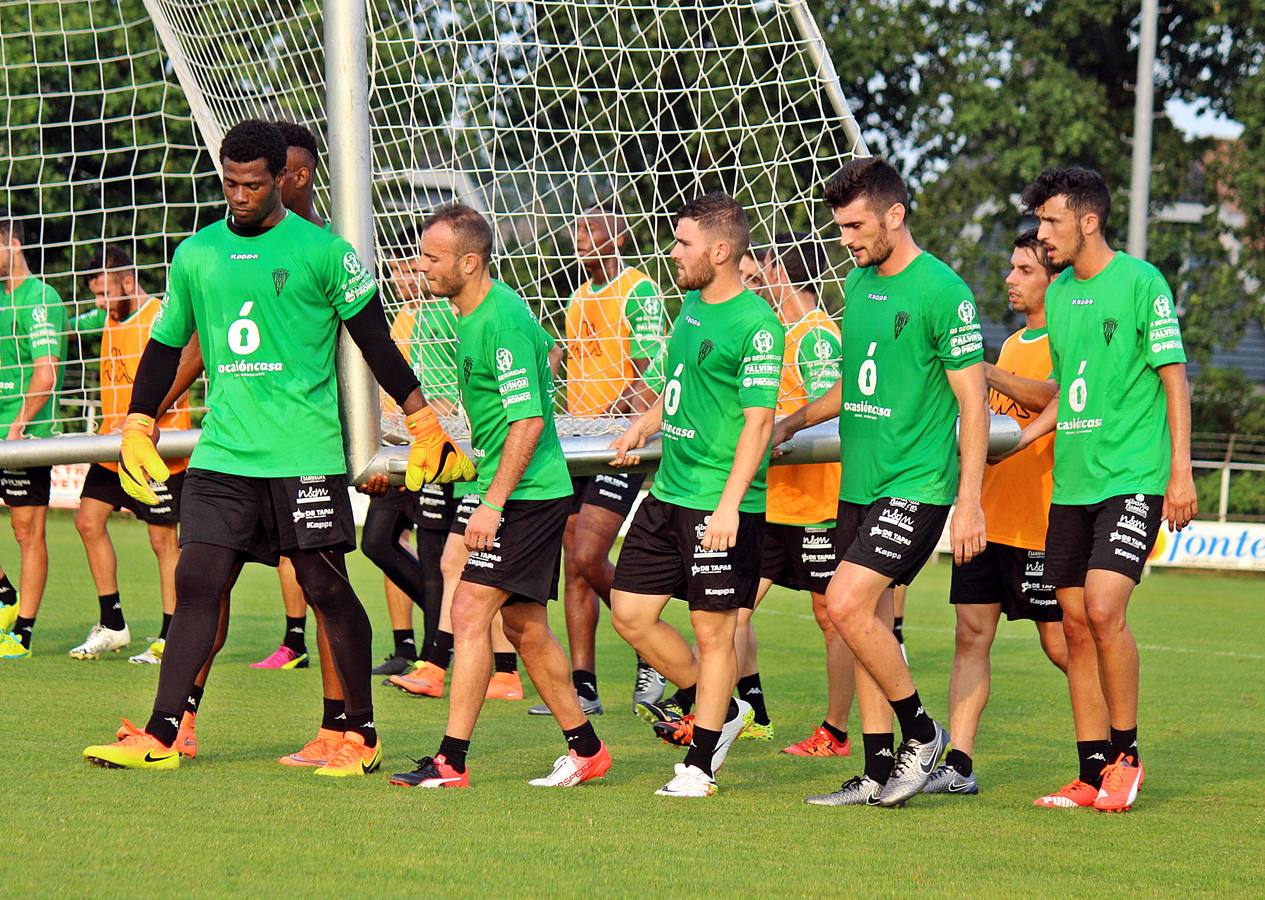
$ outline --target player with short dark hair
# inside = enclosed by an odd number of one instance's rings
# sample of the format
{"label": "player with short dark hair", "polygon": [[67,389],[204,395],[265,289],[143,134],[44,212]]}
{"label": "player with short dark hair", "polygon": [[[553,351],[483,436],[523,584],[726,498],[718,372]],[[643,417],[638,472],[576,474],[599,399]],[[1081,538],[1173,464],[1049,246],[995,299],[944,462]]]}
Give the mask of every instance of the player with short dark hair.
{"label": "player with short dark hair", "polygon": [[299,581],[322,623],[345,700],[343,741],[316,774],[338,778],[374,772],[381,760],[370,689],[371,628],[347,576],[344,554],[355,547],[355,533],[347,491],[334,359],[340,324],[346,327],[378,379],[405,411],[412,440],[405,482],[415,490],[423,481],[469,478],[473,466],[441,429],[414,376],[392,345],[375,282],[348,242],[287,211],[279,196],[285,170],[286,142],[273,124],[251,119],[229,129],[220,148],[223,190],[231,216],[201,230],[181,244],[173,259],[166,296],[138,369],[122,439],[120,480],[133,497],[154,504],[152,481],[164,481],[169,475],[153,444],[154,414],[175,378],[181,348],[197,329],[208,376],[208,413],[183,486],[181,556],[176,575],[178,601],[169,634],[152,715],[143,731],[125,721],[116,743],[86,748],[85,759],[109,767],[169,769],[180,765],[177,740],[192,688],[221,638],[232,587],[247,560],[274,565],[282,554],[291,558]]}
{"label": "player with short dark hair", "polygon": [[[25,252],[26,229],[19,218],[0,218],[0,424],[7,440],[50,437],[61,433],[57,396],[62,376],[60,362],[66,355],[67,314],[62,300],[53,288],[31,272]],[[0,499],[10,508],[11,526],[21,552],[19,592],[0,571],[0,660],[29,658],[34,626],[47,581],[48,561],[45,527],[51,487],[51,466],[32,466],[22,469],[0,470]]]}
{"label": "player with short dark hair", "polygon": [[1023,191],[1022,203],[1039,221],[1038,234],[1053,265],[1064,269],[1047,291],[1049,338],[1057,396],[1021,435],[1019,450],[1055,430],[1052,500],[1046,545],[1045,580],[1055,588],[1068,648],[1068,677],[1081,775],[1058,791],[1035,800],[1037,806],[1124,811],[1131,807],[1144,776],[1136,739],[1140,656],[1125,616],[1133,589],[1139,583],[1162,521],[1180,531],[1198,511],[1190,458],[1190,404],[1183,343],[1172,292],[1163,275],[1151,264],[1110,247],[1105,234],[1111,203],[1106,183],[1096,171],[1075,167],[1046,170]]}
{"label": "player with short dark hair", "polygon": [[392,784],[424,788],[464,788],[471,783],[465,756],[492,676],[493,656],[489,630],[499,610],[506,633],[522,657],[535,686],[562,730],[569,751],[557,759],[551,773],[530,783],[538,787],[570,787],[603,776],[611,764],[610,756],[583,712],[570,679],[567,659],[548,625],[546,604],[556,597],[563,536],[571,506],[571,483],[553,419],[553,385],[548,356],[553,342],[512,288],[489,275],[492,228],[476,210],[456,204],[441,208],[423,223],[420,267],[433,295],[450,299],[458,311],[458,361],[462,403],[470,423],[471,443],[480,462],[478,487],[482,499],[465,524],[464,543],[471,552],[453,598],[451,613],[454,641],[452,684],[447,727],[435,755],[423,757],[414,771],[393,775]]}
{"label": "player with short dark hair", "polygon": [[[186,459],[167,461],[172,477],[157,493],[159,504],[151,507],[127,495],[119,482],[116,462],[92,463],[84,479],[75,524],[83,542],[92,578],[97,589],[100,615],[85,641],[70,651],[72,659],[94,659],[127,646],[132,638],[123,611],[117,578],[117,558],[106,526],[113,511],[126,509],[145,522],[158,566],[163,615],[160,634],[143,652],[129,658],[136,664],[159,664],[175,602],[175,570],[179,556],[177,527],[179,520],[179,499]],[[101,434],[117,433],[125,420],[139,360],[162,301],[145,292],[130,254],[121,245],[107,244],[91,258],[87,269],[88,287],[95,299],[95,308],[71,320],[79,334],[99,332],[101,336],[100,369]],[[187,429],[192,427],[186,394],[172,391],[161,406],[160,429]],[[190,382],[202,370],[202,362],[195,348],[185,348],[180,366]]]}
{"label": "player with short dark hair", "polygon": [[[752,607],[759,584],[759,559],[765,507],[765,481],[784,339],[782,329],[766,302],[744,287],[738,267],[750,239],[743,207],[725,194],[710,194],[686,204],[677,214],[672,258],[678,287],[687,292],[667,346],[664,395],[612,445],[617,454],[612,466],[635,466],[641,461],[638,451],[655,432],[663,432],[663,457],[648,498],[640,505],[619,555],[612,592],[612,615],[617,631],[679,690],[666,701],[639,704],[639,713],[652,721],[657,734],[670,741],[689,728],[689,750],[659,795],[702,798],[716,793],[715,775],[741,731],[752,721],[751,704],[731,697],[738,677],[734,639],[739,609]],[[697,659],[682,635],[660,618],[673,596],[687,600],[698,651]]]}
{"label": "player with short dark hair", "polygon": [[[576,253],[588,277],[572,294],[565,311],[565,342],[567,413],[576,418],[643,413],[656,396],[647,383],[647,373],[662,349],[667,319],[660,291],[652,278],[622,260],[630,236],[627,221],[615,206],[595,206],[576,219],[574,236]],[[574,502],[564,539],[565,597],[568,643],[573,683],[587,715],[603,712],[597,685],[595,640],[601,602],[609,605],[614,570],[609,552],[645,481],[644,473],[613,473],[573,478]],[[648,663],[638,657],[632,704],[661,699],[665,681]],[[530,714],[548,715],[548,708],[542,704],[529,708]]]}
{"label": "player with short dark hair", "polygon": [[[979,500],[988,436],[982,336],[971,290],[948,265],[916,246],[908,225],[907,193],[897,171],[882,159],[870,158],[850,161],[827,184],[825,194],[845,247],[857,262],[845,281],[842,378],[828,393],[779,422],[773,439],[777,444],[803,427],[839,416],[842,465],[837,531],[840,562],[826,594],[829,617],[854,652],[866,759],[865,772],[832,793],[808,798],[815,805],[899,805],[922,789],[950,740],[946,730],[926,713],[892,630],[891,586],[911,583],[933,551],[953,506],[949,533],[956,563],[966,563],[985,547],[985,526]],[[893,760],[890,719],[894,710],[904,738]]]}
{"label": "player with short dark hair", "polygon": [[[1033,620],[1044,652],[1059,669],[1066,671],[1067,650],[1057,601],[1045,575],[1046,526],[1052,487],[1053,438],[1048,436],[986,469],[980,501],[985,513],[988,543],[983,552],[953,570],[950,593],[956,619],[955,652],[949,687],[950,725],[954,745],[925,786],[924,793],[977,794],[979,790],[973,762],[975,737],[990,690],[990,650],[1002,612],[1010,620]],[[1035,420],[1056,393],[1057,387],[1048,379],[1052,368],[1046,324],[1045,295],[1055,273],[1034,228],[1019,235],[1013,243],[1009,272],[1005,280],[1010,308],[1025,317],[1025,325],[1004,342],[996,365],[984,363],[992,413],[1009,416],[1022,427]]]}

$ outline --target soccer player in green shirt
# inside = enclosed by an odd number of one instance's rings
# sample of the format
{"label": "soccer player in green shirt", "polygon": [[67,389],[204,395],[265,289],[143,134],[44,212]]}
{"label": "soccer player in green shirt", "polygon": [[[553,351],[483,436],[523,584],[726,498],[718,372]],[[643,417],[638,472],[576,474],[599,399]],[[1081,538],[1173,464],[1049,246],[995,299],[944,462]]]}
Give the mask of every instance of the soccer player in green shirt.
{"label": "soccer player in green shirt", "polygon": [[540,695],[562,729],[569,752],[557,759],[551,773],[530,783],[538,787],[571,787],[604,775],[611,765],[610,755],[582,711],[571,681],[568,660],[548,625],[546,604],[557,597],[563,535],[571,506],[572,486],[553,419],[553,385],[548,356],[553,342],[518,295],[488,272],[494,236],[490,224],[476,211],[459,203],[436,210],[423,224],[420,268],[434,296],[449,298],[458,311],[458,379],[479,470],[480,503],[465,524],[464,543],[471,552],[453,598],[451,611],[454,645],[450,706],[446,731],[434,756],[423,757],[414,771],[393,775],[392,784],[424,788],[467,788],[471,782],[465,756],[492,676],[493,656],[489,628],[498,610],[502,614],[505,632],[519,652]]}
{"label": "soccer player in green shirt", "polygon": [[292,560],[301,587],[322,619],[345,700],[344,740],[316,774],[340,778],[375,771],[381,759],[370,690],[371,629],[347,576],[344,555],[356,545],[347,486],[334,359],[340,324],[345,326],[383,387],[404,409],[413,439],[405,480],[414,490],[424,481],[471,477],[473,466],[444,433],[419,390],[418,381],[391,342],[374,280],[348,243],[285,209],[279,192],[286,165],[286,141],[274,124],[250,119],[231,128],[219,148],[230,218],[204,228],[181,244],[172,262],[167,293],[139,365],[121,441],[120,480],[131,495],[153,505],[151,480],[163,482],[169,474],[154,446],[154,416],[175,378],[181,348],[198,332],[208,378],[208,412],[182,491],[181,557],[176,571],[177,600],[152,715],[143,730],[125,720],[115,743],[86,748],[85,759],[109,767],[172,769],[180,764],[178,738],[196,677],[210,659],[232,587],[247,560],[275,565],[282,554]]}
{"label": "soccer player in green shirt", "polygon": [[[738,675],[734,641],[739,609],[753,607],[758,587],[766,487],[765,482],[784,346],[783,328],[767,303],[743,285],[738,264],[749,244],[749,224],[741,205],[725,194],[711,193],[688,203],[677,213],[673,256],[677,286],[687,291],[665,352],[667,383],[661,398],[616,441],[614,466],[637,466],[646,439],[662,430],[664,454],[650,493],[636,513],[617,564],[612,591],[612,618],[618,632],[679,690],[667,701],[639,703],[638,714],[652,722],[657,734],[672,743],[684,741],[681,732],[692,731],[687,754],[659,795],[706,798],[717,791],[715,776],[735,740],[753,718],[751,704],[732,697]],[[681,634],[660,618],[672,596],[687,600],[698,650],[697,659]]]}
{"label": "soccer player in green shirt", "polygon": [[[57,392],[61,382],[60,360],[65,357],[68,316],[59,295],[47,284],[32,274],[24,254],[25,229],[20,219],[0,219],[0,426],[6,430],[6,440],[47,437],[62,433],[57,416]],[[29,658],[34,625],[47,581],[48,563],[45,527],[51,484],[51,465],[0,471],[0,498],[11,509],[11,525],[21,553],[20,592],[16,594],[7,578],[0,572],[0,659]]]}
{"label": "soccer player in green shirt", "polygon": [[1043,413],[1022,432],[1019,449],[1055,429],[1053,487],[1046,546],[1045,578],[1056,590],[1068,646],[1068,679],[1082,775],[1053,794],[1036,799],[1037,806],[1124,811],[1131,807],[1144,776],[1137,744],[1139,651],[1125,618],[1130,597],[1141,576],[1163,520],[1180,531],[1198,511],[1190,457],[1190,404],[1182,337],[1171,290],[1163,275],[1151,264],[1110,247],[1104,233],[1111,208],[1110,193],[1098,172],[1073,167],[1047,170],[1023,191],[1022,203],[1039,221],[1038,235],[1055,267],[1066,267],[1047,292],[1046,305],[1053,375],[1060,391]]}
{"label": "soccer player in green shirt", "polygon": [[[833,793],[807,798],[816,805],[900,805],[922,789],[950,740],[947,731],[926,713],[892,629],[892,599],[886,588],[910,583],[934,550],[953,503],[950,535],[956,564],[964,564],[984,548],[986,540],[980,498],[988,435],[982,337],[972,291],[948,265],[917,247],[907,223],[908,193],[899,173],[882,159],[850,160],[826,185],[825,198],[841,231],[841,242],[857,262],[846,278],[841,380],[823,396],[779,422],[773,440],[776,445],[803,427],[839,416],[842,463],[836,542],[842,557],[827,591],[827,614],[856,656],[858,693],[865,751],[865,772]],[[899,719],[904,740],[892,759],[891,714]],[[960,414],[959,438],[955,442],[955,423]]]}

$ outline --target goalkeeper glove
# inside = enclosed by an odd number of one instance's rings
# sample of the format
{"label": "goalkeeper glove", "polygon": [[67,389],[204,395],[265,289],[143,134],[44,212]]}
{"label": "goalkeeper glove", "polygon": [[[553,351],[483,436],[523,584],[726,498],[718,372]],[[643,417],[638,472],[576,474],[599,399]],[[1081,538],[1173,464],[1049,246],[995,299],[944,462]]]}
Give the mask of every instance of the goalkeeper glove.
{"label": "goalkeeper glove", "polygon": [[408,416],[405,421],[408,430],[413,439],[408,458],[405,479],[406,488],[411,491],[418,491],[424,483],[445,483],[474,480],[476,473],[474,464],[455,444],[442,428],[434,411],[427,407]]}
{"label": "goalkeeper glove", "polygon": [[140,502],[150,506],[158,505],[158,498],[149,481],[166,482],[170,475],[169,470],[157,451],[152,438],[155,428],[155,423],[152,417],[139,413],[132,413],[126,417],[122,430],[119,467],[119,480],[126,493]]}

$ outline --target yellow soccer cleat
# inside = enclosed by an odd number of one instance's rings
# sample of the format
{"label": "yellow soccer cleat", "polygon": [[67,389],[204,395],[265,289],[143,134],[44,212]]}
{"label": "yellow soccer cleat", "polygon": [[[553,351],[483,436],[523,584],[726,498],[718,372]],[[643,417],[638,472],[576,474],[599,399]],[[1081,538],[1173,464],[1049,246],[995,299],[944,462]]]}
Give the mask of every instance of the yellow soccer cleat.
{"label": "yellow soccer cleat", "polygon": [[[146,732],[128,734],[111,744],[90,746],[83,751],[83,757],[93,764],[107,768],[119,768],[165,770],[179,768],[180,754],[172,747],[168,747]],[[131,723],[124,723],[126,728]]]}
{"label": "yellow soccer cleat", "polygon": [[455,444],[443,429],[433,409],[427,407],[412,414],[406,418],[406,425],[413,440],[409,454],[405,478],[406,488],[411,491],[418,491],[424,483],[446,483],[475,480],[476,471],[473,462]]}
{"label": "yellow soccer cleat", "polygon": [[13,631],[0,631],[0,659],[11,660],[29,658],[32,654],[31,650],[25,646]]}
{"label": "yellow soccer cleat", "polygon": [[376,771],[381,765],[381,740],[373,747],[367,746],[363,737],[357,732],[347,731],[330,760],[315,770],[315,775],[330,777],[343,777],[362,776]]}
{"label": "yellow soccer cleat", "polygon": [[18,599],[15,591],[14,602],[10,604],[0,604],[0,633],[12,631],[17,619],[19,610]]}
{"label": "yellow soccer cleat", "polygon": [[127,494],[147,506],[155,506],[158,502],[157,496],[150,484],[150,480],[165,483],[170,476],[168,468],[157,451],[152,436],[155,430],[154,418],[138,413],[132,413],[127,416],[123,425],[120,451],[119,478],[121,484]]}

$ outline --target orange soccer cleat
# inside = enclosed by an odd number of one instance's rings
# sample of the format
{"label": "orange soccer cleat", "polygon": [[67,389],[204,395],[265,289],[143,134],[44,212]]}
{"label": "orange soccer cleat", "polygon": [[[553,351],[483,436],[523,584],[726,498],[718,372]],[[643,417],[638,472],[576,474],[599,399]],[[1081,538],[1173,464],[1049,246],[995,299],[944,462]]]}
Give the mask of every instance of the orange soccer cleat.
{"label": "orange soccer cleat", "polygon": [[391,684],[412,695],[439,698],[444,695],[444,686],[445,670],[430,662],[423,662],[411,671],[401,675],[390,676],[389,680]]}
{"label": "orange soccer cleat", "polygon": [[1102,784],[1093,803],[1094,808],[1099,811],[1110,812],[1124,812],[1129,810],[1135,800],[1143,778],[1143,769],[1135,757],[1121,753],[1115,762],[1104,768]]}
{"label": "orange soccer cleat", "polygon": [[1037,798],[1034,802],[1034,806],[1041,807],[1070,809],[1077,808],[1085,808],[1093,806],[1100,789],[1077,779],[1060,788],[1057,792]]}
{"label": "orange soccer cleat", "polygon": [[299,750],[278,759],[278,763],[286,766],[303,767],[318,767],[326,765],[336,754],[344,738],[344,732],[324,728],[320,728],[315,739],[311,740]]}
{"label": "orange soccer cleat", "polygon": [[315,770],[316,775],[330,777],[362,776],[376,771],[381,765],[381,740],[371,747],[367,745],[363,736],[353,730],[344,733],[333,755],[326,763]]}
{"label": "orange soccer cleat", "polygon": [[486,694],[486,699],[515,700],[521,700],[525,698],[520,676],[517,672],[497,672],[492,675]]}
{"label": "orange soccer cleat", "polygon": [[783,748],[781,752],[790,755],[805,757],[845,757],[851,754],[850,739],[839,742],[826,728],[819,726],[810,737]]}
{"label": "orange soccer cleat", "polygon": [[678,720],[672,720],[657,722],[653,725],[653,730],[666,744],[682,747],[689,747],[692,741],[695,718],[694,713],[688,713]]}

